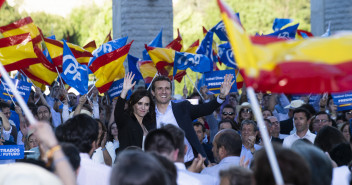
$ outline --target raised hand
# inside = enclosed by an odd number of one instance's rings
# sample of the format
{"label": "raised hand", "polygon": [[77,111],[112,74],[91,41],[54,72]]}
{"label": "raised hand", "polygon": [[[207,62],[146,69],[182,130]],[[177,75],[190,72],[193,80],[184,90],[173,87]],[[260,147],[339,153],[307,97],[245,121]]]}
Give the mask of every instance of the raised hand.
{"label": "raised hand", "polygon": [[131,72],[130,72],[126,74],[124,80],[123,84],[123,88],[120,95],[121,98],[125,99],[128,91],[136,84],[136,81],[132,83],[133,80],[135,75]]}
{"label": "raised hand", "polygon": [[233,84],[235,81],[232,82],[233,76],[232,74],[226,74],[225,78],[224,76],[224,81],[221,86],[220,88],[220,92],[219,96],[221,99],[225,99],[226,97],[229,93],[231,89]]}

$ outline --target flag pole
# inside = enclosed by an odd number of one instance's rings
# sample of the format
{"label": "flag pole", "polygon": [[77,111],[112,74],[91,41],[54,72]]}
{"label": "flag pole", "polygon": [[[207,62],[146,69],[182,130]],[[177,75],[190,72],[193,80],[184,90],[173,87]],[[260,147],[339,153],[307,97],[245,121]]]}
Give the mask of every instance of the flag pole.
{"label": "flag pole", "polygon": [[187,73],[186,74],[187,76],[189,80],[190,80],[194,87],[197,91],[204,102],[204,99],[202,95],[199,91],[197,87],[196,87],[194,83],[191,79]]}
{"label": "flag pole", "polygon": [[25,102],[22,97],[19,93],[9,76],[7,72],[3,66],[1,62],[0,65],[0,72],[5,81],[8,85],[12,91],[18,103],[22,109],[28,120],[30,124],[34,124],[36,123],[36,119],[34,117],[32,113]]}
{"label": "flag pole", "polygon": [[268,132],[265,126],[262,114],[253,88],[251,87],[247,87],[247,93],[250,101],[252,105],[252,108],[254,112],[254,114],[257,119],[260,132],[264,143],[264,147],[266,151],[272,170],[275,180],[277,185],[283,185],[284,183],[280,169],[271,143],[269,137]]}
{"label": "flag pole", "polygon": [[[62,88],[66,90],[66,89],[63,82],[62,78],[56,66],[55,67],[55,68],[58,74],[61,84],[62,84]],[[70,100],[68,94],[69,93],[66,93],[67,98],[68,102]]]}
{"label": "flag pole", "polygon": [[8,90],[3,83],[3,82],[0,78],[0,81],[4,88],[7,92],[7,93],[9,96],[13,104],[16,105],[13,99]]}
{"label": "flag pole", "polygon": [[157,75],[158,77],[158,71],[153,78],[147,89],[148,91],[150,87],[156,77]]}

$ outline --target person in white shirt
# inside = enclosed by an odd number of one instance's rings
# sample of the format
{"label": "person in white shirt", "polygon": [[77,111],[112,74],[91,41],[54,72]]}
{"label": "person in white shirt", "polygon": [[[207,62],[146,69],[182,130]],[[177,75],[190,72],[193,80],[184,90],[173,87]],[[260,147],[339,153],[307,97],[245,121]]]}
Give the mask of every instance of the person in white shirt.
{"label": "person in white shirt", "polygon": [[111,171],[111,167],[101,164],[96,163],[90,158],[97,146],[98,132],[98,123],[91,117],[85,114],[79,114],[68,120],[63,124],[57,127],[55,134],[60,142],[66,142],[74,144],[79,150],[81,159],[79,172],[77,178],[77,185],[109,185],[109,180]]}
{"label": "person in white shirt", "polygon": [[316,135],[312,133],[309,131],[310,115],[308,111],[306,109],[302,108],[298,108],[293,111],[293,118],[294,124],[296,128],[296,132],[293,134],[286,137],[283,142],[283,146],[286,147],[291,147],[291,146],[296,140],[305,138],[311,142],[314,143],[314,142]]}
{"label": "person in white shirt", "polygon": [[225,170],[233,166],[239,166],[241,150],[242,150],[242,141],[240,136],[235,130],[231,129],[226,129],[219,131],[217,135],[215,137],[213,143],[213,152],[215,160],[215,161],[219,162],[218,164],[210,167],[208,167],[202,170],[201,174],[206,174],[217,177],[219,181],[220,179],[219,173],[221,170]]}

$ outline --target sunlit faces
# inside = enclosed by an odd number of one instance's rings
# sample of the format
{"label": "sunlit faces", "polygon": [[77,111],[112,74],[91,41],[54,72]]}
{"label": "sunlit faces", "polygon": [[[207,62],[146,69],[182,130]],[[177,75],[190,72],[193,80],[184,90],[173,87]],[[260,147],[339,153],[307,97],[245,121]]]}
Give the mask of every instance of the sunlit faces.
{"label": "sunlit faces", "polygon": [[349,126],[347,123],[346,126],[343,127],[342,132],[343,136],[345,137],[347,141],[350,141],[350,136],[351,138],[349,130]]}
{"label": "sunlit faces", "polygon": [[254,125],[250,124],[244,124],[243,123],[241,132],[242,136],[242,141],[244,141],[248,140],[249,136],[256,136],[257,134],[257,132],[255,130]]}
{"label": "sunlit faces", "polygon": [[222,122],[219,127],[219,132],[221,130],[228,129],[232,129],[232,126],[230,122]]}
{"label": "sunlit faces", "polygon": [[235,116],[235,112],[234,109],[226,107],[224,108],[223,108],[221,116],[222,121],[223,120],[225,119],[234,120]]}
{"label": "sunlit faces", "polygon": [[304,112],[298,112],[294,114],[294,122],[296,129],[297,132],[304,132],[308,130],[309,124],[308,125],[308,120]]}
{"label": "sunlit faces", "polygon": [[266,119],[270,116],[272,116],[271,112],[268,110],[264,110],[262,113],[264,119]]}
{"label": "sunlit faces", "polygon": [[33,134],[32,133],[28,139],[28,143],[29,149],[31,149],[38,146],[39,143],[36,136]]}
{"label": "sunlit faces", "polygon": [[142,118],[148,113],[150,105],[150,101],[149,97],[145,96],[144,97],[140,99],[137,103],[133,105],[133,112],[136,117],[138,117]]}
{"label": "sunlit faces", "polygon": [[328,115],[324,114],[320,114],[316,116],[313,122],[313,124],[317,126],[316,131],[318,132],[322,127],[326,125],[331,126],[332,126],[332,122],[329,120]]}
{"label": "sunlit faces", "polygon": [[50,122],[51,115],[50,111],[47,107],[42,105],[43,106],[38,107],[37,113],[38,117],[39,120],[42,121],[46,121]]}
{"label": "sunlit faces", "polygon": [[250,108],[244,107],[246,108],[242,108],[240,114],[243,120],[247,120],[252,118],[251,117],[252,112],[251,108]]}
{"label": "sunlit faces", "polygon": [[272,125],[270,131],[271,135],[275,137],[279,137],[280,129],[280,123],[276,117],[272,116],[271,116],[267,118],[271,121]]}
{"label": "sunlit faces", "polygon": [[194,128],[195,131],[199,141],[202,143],[202,142],[204,138],[204,134],[205,134],[202,129],[203,129],[202,126],[199,126],[195,125]]}
{"label": "sunlit faces", "polygon": [[10,118],[11,114],[10,108],[6,107],[5,107],[1,109],[3,113],[6,117],[8,120]]}
{"label": "sunlit faces", "polygon": [[168,104],[171,99],[171,86],[170,82],[166,81],[156,81],[155,84],[155,89],[156,90],[152,91],[153,96],[155,96],[156,102],[159,104]]}

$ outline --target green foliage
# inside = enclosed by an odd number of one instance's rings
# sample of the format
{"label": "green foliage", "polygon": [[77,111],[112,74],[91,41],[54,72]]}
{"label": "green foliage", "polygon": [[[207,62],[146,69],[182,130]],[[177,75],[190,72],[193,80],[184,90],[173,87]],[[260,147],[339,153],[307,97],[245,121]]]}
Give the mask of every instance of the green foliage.
{"label": "green foliage", "polygon": [[[11,23],[21,18],[21,16],[18,11],[17,8],[18,7],[13,7],[9,6],[7,2],[5,0],[5,2],[0,9],[0,26],[3,26]],[[1,38],[2,34],[0,37]]]}

